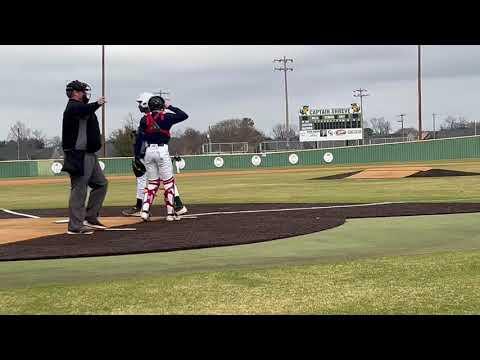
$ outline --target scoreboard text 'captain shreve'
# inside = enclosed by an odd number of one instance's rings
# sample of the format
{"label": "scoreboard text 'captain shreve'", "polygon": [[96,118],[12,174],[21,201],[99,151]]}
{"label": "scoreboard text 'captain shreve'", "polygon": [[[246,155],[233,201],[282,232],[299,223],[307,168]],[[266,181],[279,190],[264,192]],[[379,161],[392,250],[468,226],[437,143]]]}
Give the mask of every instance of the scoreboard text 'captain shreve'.
{"label": "scoreboard text 'captain shreve'", "polygon": [[307,105],[302,107],[299,114],[299,125],[300,141],[326,141],[349,140],[356,140],[363,139],[362,113],[359,105],[354,103],[349,107],[323,108],[314,109]]}

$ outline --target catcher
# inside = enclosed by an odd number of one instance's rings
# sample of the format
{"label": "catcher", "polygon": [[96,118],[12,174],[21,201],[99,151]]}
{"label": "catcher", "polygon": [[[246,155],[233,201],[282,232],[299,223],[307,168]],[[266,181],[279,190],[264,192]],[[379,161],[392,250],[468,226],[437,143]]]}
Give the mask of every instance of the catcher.
{"label": "catcher", "polygon": [[[122,214],[125,216],[131,216],[140,217],[143,200],[147,186],[147,178],[144,158],[146,149],[146,144],[144,141],[140,146],[136,146],[136,142],[134,145],[134,151],[139,148],[139,154],[135,153],[135,157],[132,161],[132,169],[136,177],[136,183],[137,187],[136,196],[136,203],[133,207],[122,210]],[[181,200],[177,185],[174,183],[174,210],[177,215],[182,215],[188,212],[187,208],[183,204]],[[139,110],[143,113],[149,112],[148,105],[148,100],[155,94],[149,93],[142,93],[137,99]],[[132,135],[137,140],[137,132],[133,130]],[[176,161],[180,161],[181,159],[178,155],[172,160]]]}

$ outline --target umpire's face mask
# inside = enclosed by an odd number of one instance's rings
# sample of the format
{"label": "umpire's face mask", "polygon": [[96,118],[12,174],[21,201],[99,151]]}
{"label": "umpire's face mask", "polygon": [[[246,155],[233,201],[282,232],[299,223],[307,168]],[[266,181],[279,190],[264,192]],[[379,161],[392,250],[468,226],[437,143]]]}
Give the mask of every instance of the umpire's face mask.
{"label": "umpire's face mask", "polygon": [[90,92],[86,91],[84,91],[83,95],[82,100],[85,104],[89,103],[91,95]]}

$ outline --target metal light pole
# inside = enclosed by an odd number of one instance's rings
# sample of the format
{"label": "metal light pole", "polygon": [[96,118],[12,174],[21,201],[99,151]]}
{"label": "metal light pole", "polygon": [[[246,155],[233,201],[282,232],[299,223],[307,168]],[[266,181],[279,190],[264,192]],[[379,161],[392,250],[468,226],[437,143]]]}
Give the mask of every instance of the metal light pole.
{"label": "metal light pole", "polygon": [[[106,158],[106,150],[105,129],[105,104],[103,104],[102,109],[102,137],[103,153],[103,157]],[[102,45],[102,97],[105,97],[105,47],[106,46]]]}
{"label": "metal light pole", "polygon": [[20,160],[20,129],[18,126],[17,131],[17,160]]}
{"label": "metal light pole", "polygon": [[433,135],[434,139],[436,139],[436,135],[435,122],[435,116],[439,114],[432,113],[434,114],[432,114],[433,122]]}
{"label": "metal light pole", "polygon": [[362,132],[362,143],[363,145],[364,135],[364,130],[363,132],[364,124],[364,119],[365,114],[363,106],[363,97],[368,96],[370,96],[371,95],[367,93],[367,89],[364,89],[361,88],[353,90],[353,96],[355,97],[359,97],[360,99],[361,118]]}
{"label": "metal light pole", "polygon": [[421,109],[422,111],[421,94],[421,45],[417,45],[418,55],[418,135],[418,140],[422,140],[422,116]]}
{"label": "metal light pole", "polygon": [[279,68],[274,68],[274,71],[284,71],[285,91],[285,95],[286,115],[286,119],[285,123],[287,132],[287,142],[288,140],[289,121],[288,108],[288,96],[287,75],[287,71],[293,71],[293,68],[288,68],[287,66],[287,62],[293,62],[293,59],[287,59],[284,55],[283,59],[274,59],[273,62],[278,62],[283,63],[283,67]]}
{"label": "metal light pole", "polygon": [[402,123],[401,124],[402,134],[402,141],[405,142],[404,125],[404,116],[406,116],[406,114],[399,114],[401,115],[396,115],[398,116],[402,119],[397,121],[398,122]]}

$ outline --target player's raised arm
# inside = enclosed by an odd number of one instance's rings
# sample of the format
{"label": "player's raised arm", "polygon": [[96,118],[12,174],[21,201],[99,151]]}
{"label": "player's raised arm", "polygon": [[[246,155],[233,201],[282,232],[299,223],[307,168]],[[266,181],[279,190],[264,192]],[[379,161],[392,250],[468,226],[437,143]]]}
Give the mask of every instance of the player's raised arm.
{"label": "player's raised arm", "polygon": [[188,115],[184,111],[179,108],[175,107],[171,105],[168,105],[167,109],[173,113],[166,113],[165,115],[165,119],[172,125],[183,121],[187,119],[188,119]]}

